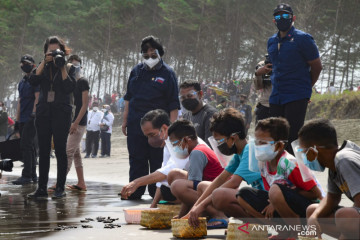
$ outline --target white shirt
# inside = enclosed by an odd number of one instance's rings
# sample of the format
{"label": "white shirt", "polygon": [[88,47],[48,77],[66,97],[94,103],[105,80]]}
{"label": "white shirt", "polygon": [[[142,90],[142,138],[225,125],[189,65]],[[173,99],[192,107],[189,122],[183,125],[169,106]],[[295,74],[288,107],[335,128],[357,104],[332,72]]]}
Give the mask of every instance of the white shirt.
{"label": "white shirt", "polygon": [[88,113],[88,118],[87,127],[87,131],[100,131],[100,126],[101,118],[102,120],[104,113],[99,110],[95,111],[91,110]]}
{"label": "white shirt", "polygon": [[103,123],[107,125],[108,127],[109,125],[109,131],[108,129],[107,133],[112,133],[112,127],[114,119],[114,116],[110,111],[106,116],[104,115],[101,121],[101,123]]}

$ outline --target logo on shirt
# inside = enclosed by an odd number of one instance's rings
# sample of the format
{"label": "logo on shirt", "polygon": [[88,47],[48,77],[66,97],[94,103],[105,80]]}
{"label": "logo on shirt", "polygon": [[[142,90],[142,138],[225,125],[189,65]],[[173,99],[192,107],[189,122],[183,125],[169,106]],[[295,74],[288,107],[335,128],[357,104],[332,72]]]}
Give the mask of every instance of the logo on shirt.
{"label": "logo on shirt", "polygon": [[165,80],[164,78],[160,77],[156,77],[155,79],[155,83],[156,82],[163,84]]}

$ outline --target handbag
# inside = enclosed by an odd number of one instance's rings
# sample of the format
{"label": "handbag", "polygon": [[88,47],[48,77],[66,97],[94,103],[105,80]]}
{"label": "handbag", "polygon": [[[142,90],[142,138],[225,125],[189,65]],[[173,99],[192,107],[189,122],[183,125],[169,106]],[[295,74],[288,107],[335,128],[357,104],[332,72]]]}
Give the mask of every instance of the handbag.
{"label": "handbag", "polygon": [[[103,132],[107,132],[109,130],[109,126],[105,124],[104,125],[100,125],[100,130]],[[103,120],[105,118],[106,120],[106,117],[103,117]]]}

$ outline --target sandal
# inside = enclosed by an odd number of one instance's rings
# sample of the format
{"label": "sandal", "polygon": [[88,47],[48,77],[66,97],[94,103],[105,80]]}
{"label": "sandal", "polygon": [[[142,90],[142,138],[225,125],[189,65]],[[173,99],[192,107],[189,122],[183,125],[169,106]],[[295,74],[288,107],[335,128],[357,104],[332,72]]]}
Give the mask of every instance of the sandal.
{"label": "sandal", "polygon": [[213,218],[209,220],[208,223],[208,224],[214,222],[220,222],[220,224],[214,225],[207,225],[207,229],[218,229],[227,228],[228,226],[228,222],[224,219],[219,219]]}
{"label": "sandal", "polygon": [[67,185],[67,188],[71,190],[75,190],[81,192],[85,192],[88,190],[83,188],[82,188],[77,185]]}
{"label": "sandal", "polygon": [[47,190],[47,192],[55,192],[56,188],[57,187],[49,187]]}

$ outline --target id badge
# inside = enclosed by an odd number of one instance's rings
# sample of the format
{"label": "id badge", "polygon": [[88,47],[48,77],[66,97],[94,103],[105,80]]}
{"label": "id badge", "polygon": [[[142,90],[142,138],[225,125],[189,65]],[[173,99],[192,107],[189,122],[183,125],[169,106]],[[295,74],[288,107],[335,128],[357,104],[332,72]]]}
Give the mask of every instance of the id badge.
{"label": "id badge", "polygon": [[47,102],[54,102],[55,96],[55,92],[53,91],[49,91],[48,94],[47,98]]}

